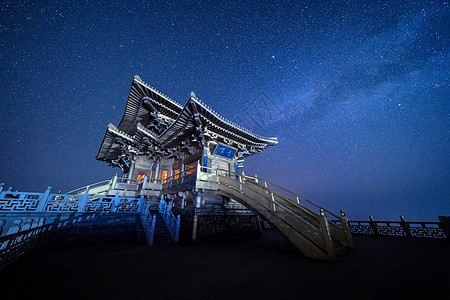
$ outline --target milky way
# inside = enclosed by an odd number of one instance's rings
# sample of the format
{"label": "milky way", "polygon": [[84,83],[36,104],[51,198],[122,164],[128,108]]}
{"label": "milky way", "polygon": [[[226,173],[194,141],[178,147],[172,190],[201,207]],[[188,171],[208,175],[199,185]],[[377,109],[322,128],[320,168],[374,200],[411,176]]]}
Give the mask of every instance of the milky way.
{"label": "milky way", "polygon": [[80,1],[76,4],[58,0],[41,4],[31,1],[2,1],[0,13],[0,64],[1,88],[0,181],[21,190],[42,192],[48,186],[65,191],[109,178],[120,170],[110,168],[95,158],[108,123],[119,124],[133,76],[137,74],[147,83],[182,104],[187,100],[191,91],[220,114],[263,135],[279,137],[279,145],[246,160],[245,170],[284,186],[333,210],[344,209],[351,219],[367,219],[369,214],[378,219],[396,219],[403,214],[407,220],[435,220],[437,215],[450,215],[450,173],[449,30],[449,9],[447,1],[269,1],[231,1],[219,3],[212,1],[190,1],[186,3],[155,1]]}

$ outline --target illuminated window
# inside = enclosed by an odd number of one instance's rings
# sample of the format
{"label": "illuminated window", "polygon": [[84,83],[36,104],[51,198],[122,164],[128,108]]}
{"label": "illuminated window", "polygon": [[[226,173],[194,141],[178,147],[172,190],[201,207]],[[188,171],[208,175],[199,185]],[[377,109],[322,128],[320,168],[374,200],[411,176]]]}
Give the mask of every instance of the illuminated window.
{"label": "illuminated window", "polygon": [[180,169],[176,169],[175,171],[174,169],[174,173],[173,178],[176,179],[180,178]]}
{"label": "illuminated window", "polygon": [[146,172],[140,171],[137,177],[137,183],[143,183],[145,175],[145,173]]}
{"label": "illuminated window", "polygon": [[166,171],[162,171],[162,181],[165,182],[166,182],[167,176],[168,176],[168,172]]}
{"label": "illuminated window", "polygon": [[188,175],[196,172],[197,167],[197,163],[199,162],[196,161],[186,166],[186,175]]}

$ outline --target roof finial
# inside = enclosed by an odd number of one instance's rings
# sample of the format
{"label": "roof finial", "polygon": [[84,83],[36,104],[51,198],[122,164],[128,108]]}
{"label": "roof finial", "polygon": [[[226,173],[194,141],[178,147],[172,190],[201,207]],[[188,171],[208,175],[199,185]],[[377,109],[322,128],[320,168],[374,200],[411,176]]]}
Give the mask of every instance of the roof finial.
{"label": "roof finial", "polygon": [[191,98],[195,98],[196,99],[197,98],[194,92],[192,91],[191,90],[190,96]]}

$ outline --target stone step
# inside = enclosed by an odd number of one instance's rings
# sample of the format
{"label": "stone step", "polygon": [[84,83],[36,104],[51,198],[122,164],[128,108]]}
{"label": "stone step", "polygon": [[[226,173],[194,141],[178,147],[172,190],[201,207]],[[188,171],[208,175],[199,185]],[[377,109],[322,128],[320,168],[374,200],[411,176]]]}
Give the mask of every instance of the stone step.
{"label": "stone step", "polygon": [[162,218],[159,213],[156,213],[156,225],[154,237],[154,244],[169,244],[174,243],[169,231],[166,226]]}

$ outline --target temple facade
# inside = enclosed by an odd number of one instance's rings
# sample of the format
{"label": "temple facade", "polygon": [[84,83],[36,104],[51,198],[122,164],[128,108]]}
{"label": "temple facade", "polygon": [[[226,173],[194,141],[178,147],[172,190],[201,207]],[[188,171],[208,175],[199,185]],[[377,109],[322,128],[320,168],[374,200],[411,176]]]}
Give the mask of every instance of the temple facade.
{"label": "temple facade", "polygon": [[194,239],[209,236],[258,230],[259,222],[256,221],[256,215],[239,202],[218,192],[216,176],[224,176],[238,180],[238,173],[243,167],[245,158],[277,144],[277,138],[261,136],[226,119],[199,100],[193,92],[183,106],[144,83],[137,75],[133,80],[123,116],[118,126],[109,124],[96,158],[120,169],[124,175],[120,178],[116,178],[105,193],[109,196],[118,195],[122,197],[145,197],[152,203],[157,204],[162,196],[172,205],[174,211],[181,215],[181,237]]}

